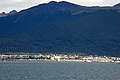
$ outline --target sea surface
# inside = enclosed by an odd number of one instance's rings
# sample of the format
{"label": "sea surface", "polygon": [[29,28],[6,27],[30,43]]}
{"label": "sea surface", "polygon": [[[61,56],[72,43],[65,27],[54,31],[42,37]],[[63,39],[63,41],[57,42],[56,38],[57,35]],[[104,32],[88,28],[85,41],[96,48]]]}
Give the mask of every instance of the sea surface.
{"label": "sea surface", "polygon": [[13,62],[8,61],[6,62],[0,62],[0,80],[120,80],[120,64],[116,63],[98,63],[92,62],[94,63],[80,62],[41,62],[37,61],[29,62]]}

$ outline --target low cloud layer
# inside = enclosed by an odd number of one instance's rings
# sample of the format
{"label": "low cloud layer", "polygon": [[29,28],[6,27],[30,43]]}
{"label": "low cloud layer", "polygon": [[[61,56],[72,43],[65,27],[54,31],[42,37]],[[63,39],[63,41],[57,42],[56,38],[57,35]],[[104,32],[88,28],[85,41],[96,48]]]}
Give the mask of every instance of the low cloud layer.
{"label": "low cloud layer", "polygon": [[[28,8],[42,3],[46,3],[52,0],[1,0],[0,3],[0,12],[4,12],[2,11],[7,12],[8,12],[12,10],[15,10],[20,11],[20,10]],[[120,3],[120,0],[53,0],[56,1],[66,1],[81,5],[86,6],[112,6],[118,3]]]}

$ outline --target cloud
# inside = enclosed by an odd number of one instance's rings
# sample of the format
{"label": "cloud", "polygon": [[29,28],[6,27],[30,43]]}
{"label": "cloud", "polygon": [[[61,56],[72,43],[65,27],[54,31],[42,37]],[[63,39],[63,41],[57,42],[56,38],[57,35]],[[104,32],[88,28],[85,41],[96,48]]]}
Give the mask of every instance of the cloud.
{"label": "cloud", "polygon": [[104,2],[104,0],[84,0],[91,3],[99,3]]}
{"label": "cloud", "polygon": [[14,0],[14,2],[24,2],[26,0]]}
{"label": "cloud", "polygon": [[[80,5],[87,6],[112,6],[118,3],[120,3],[120,0],[69,0],[69,1]],[[66,1],[67,1],[68,0],[66,0]]]}
{"label": "cloud", "polygon": [[[14,9],[20,11],[20,10],[28,8],[42,3],[47,3],[52,0],[1,0],[0,3],[0,12],[4,12],[2,11],[8,12]],[[120,3],[120,0],[53,0],[56,1],[66,1],[81,5],[86,6],[110,6],[114,5],[118,3]]]}

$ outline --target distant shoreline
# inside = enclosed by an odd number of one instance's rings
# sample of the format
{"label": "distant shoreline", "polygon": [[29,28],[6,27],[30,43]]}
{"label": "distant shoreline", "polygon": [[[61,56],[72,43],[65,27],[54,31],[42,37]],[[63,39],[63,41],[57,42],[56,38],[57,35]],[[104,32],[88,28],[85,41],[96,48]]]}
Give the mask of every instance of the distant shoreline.
{"label": "distant shoreline", "polygon": [[0,55],[0,61],[36,61],[51,62],[120,62],[120,58],[119,57],[115,57],[103,56],[95,56],[93,55],[83,56],[75,54],[24,54],[20,55]]}
{"label": "distant shoreline", "polygon": [[0,62],[6,62],[4,63],[8,62],[12,62],[10,63],[14,62],[18,62],[23,63],[21,62],[25,63],[24,62],[26,63],[29,62],[27,63],[32,62],[30,63],[34,62],[38,62],[36,63],[43,62],[72,62],[85,63],[120,63],[118,62],[89,62],[77,61],[58,61],[46,60],[15,60],[11,61],[13,60],[8,60],[4,61],[0,60]]}

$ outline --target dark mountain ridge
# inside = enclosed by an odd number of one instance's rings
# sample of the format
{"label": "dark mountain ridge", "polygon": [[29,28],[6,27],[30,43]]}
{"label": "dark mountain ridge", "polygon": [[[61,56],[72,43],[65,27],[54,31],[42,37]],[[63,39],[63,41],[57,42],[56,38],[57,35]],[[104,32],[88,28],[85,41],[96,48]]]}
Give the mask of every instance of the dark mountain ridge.
{"label": "dark mountain ridge", "polygon": [[96,55],[99,55],[120,56],[120,31],[119,33],[120,27],[120,13],[118,7],[117,9],[113,7],[89,7],[81,6],[67,2],[64,1],[60,2],[56,2],[52,1],[47,4],[41,4],[37,6],[24,10],[21,11],[13,15],[0,18],[0,52],[31,52],[29,53],[36,52],[72,52],[87,53]]}
{"label": "dark mountain ridge", "polygon": [[0,17],[4,17],[13,15],[17,13],[17,11],[15,10],[10,11],[9,13],[5,13],[5,12],[0,13]]}
{"label": "dark mountain ridge", "polygon": [[117,4],[112,7],[120,9],[120,3]]}

